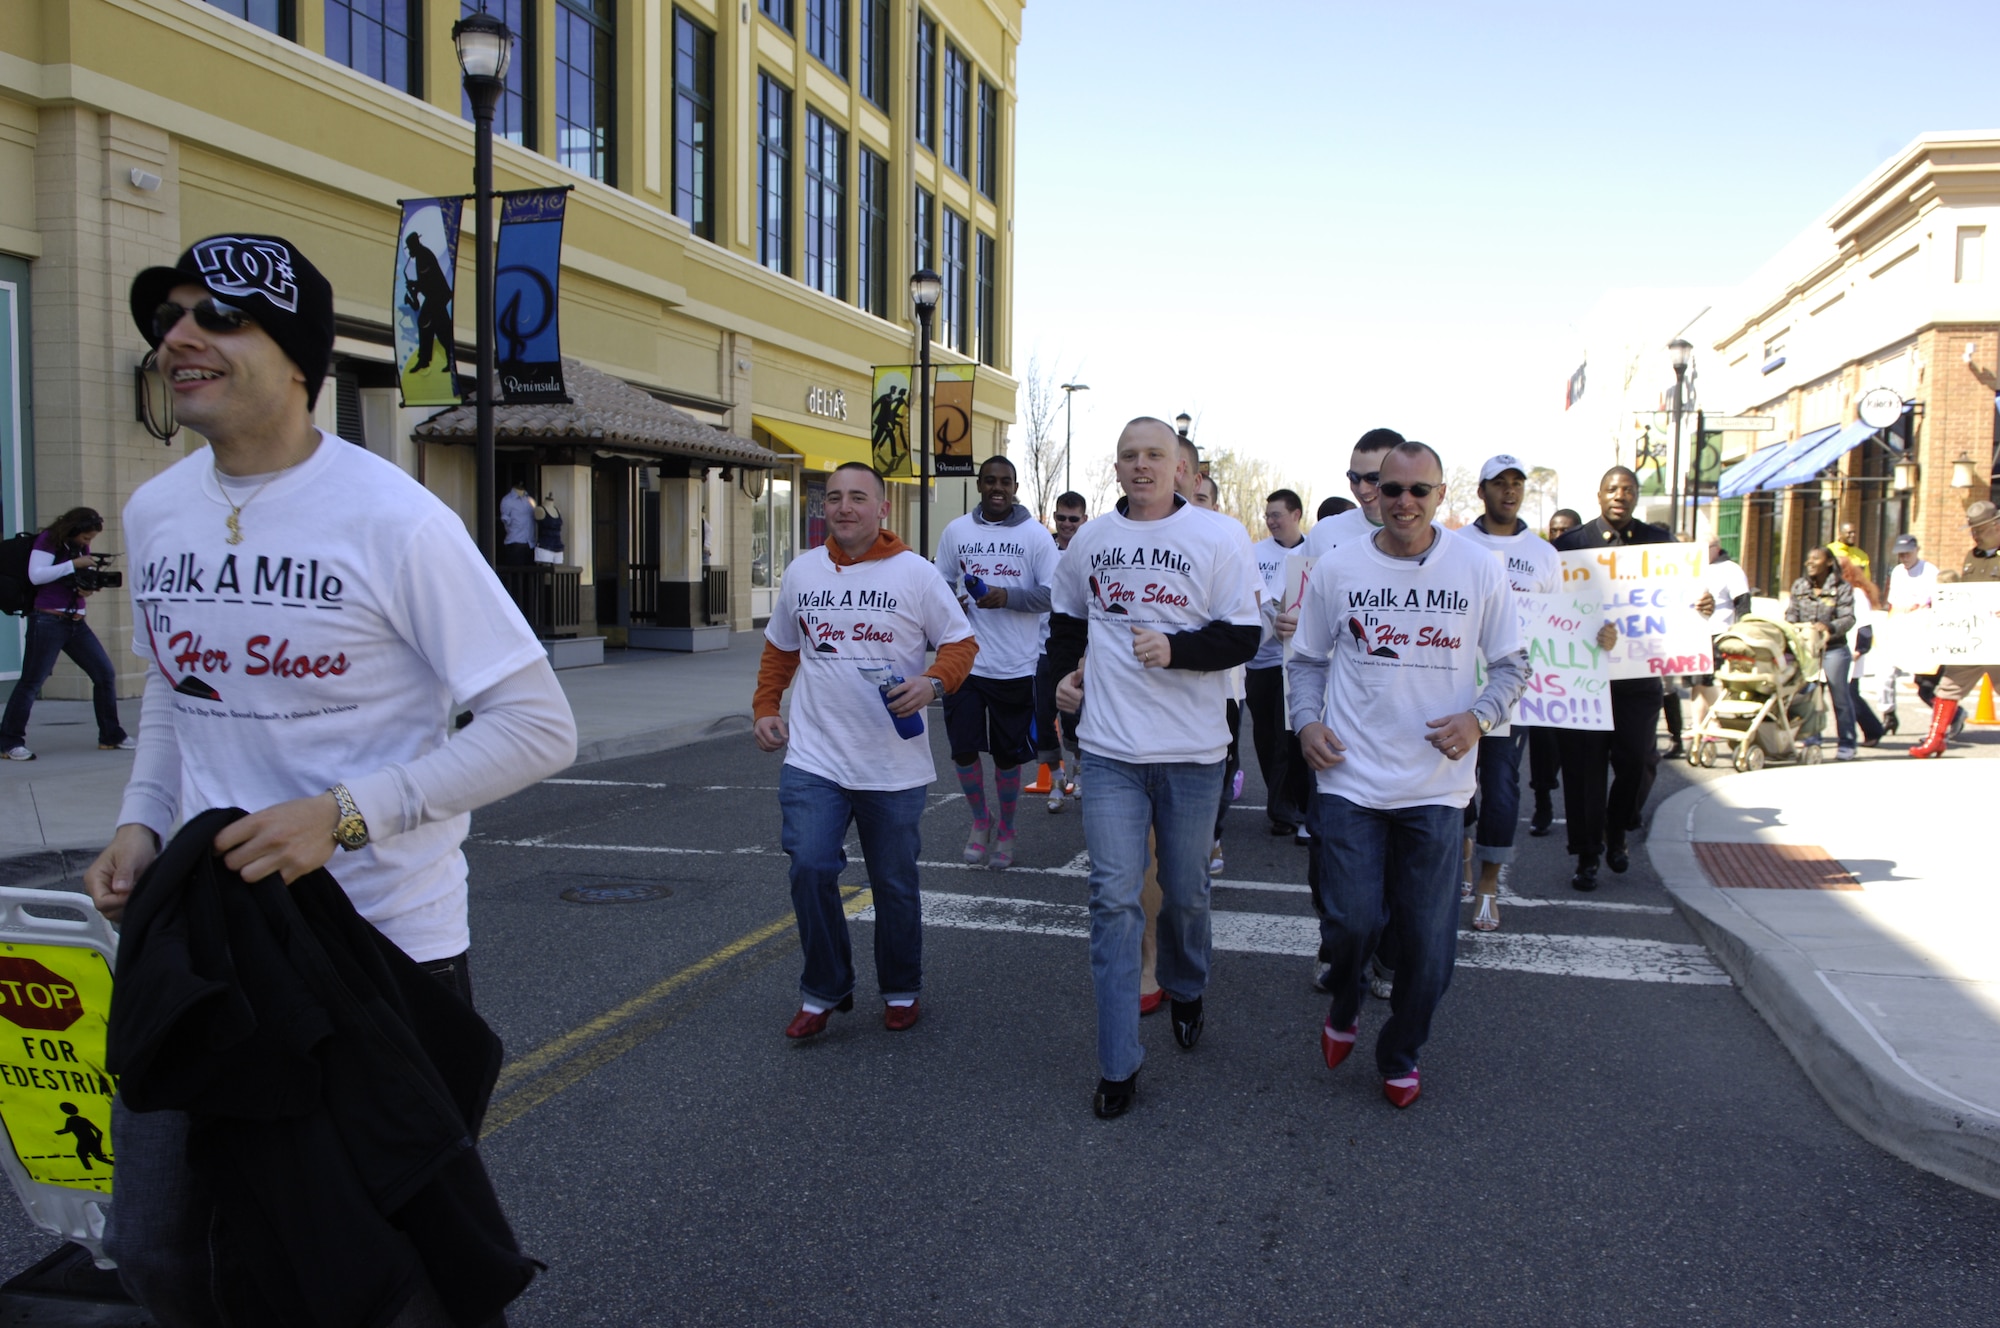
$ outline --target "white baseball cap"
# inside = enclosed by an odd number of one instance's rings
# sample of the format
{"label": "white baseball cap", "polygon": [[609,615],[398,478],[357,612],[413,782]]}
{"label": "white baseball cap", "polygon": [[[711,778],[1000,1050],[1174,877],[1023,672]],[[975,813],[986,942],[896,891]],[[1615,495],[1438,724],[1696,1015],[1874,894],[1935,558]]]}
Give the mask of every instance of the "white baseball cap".
{"label": "white baseball cap", "polygon": [[1482,466],[1479,478],[1481,483],[1488,481],[1508,470],[1518,471],[1525,480],[1529,472],[1528,466],[1511,454],[1502,453],[1489,458]]}

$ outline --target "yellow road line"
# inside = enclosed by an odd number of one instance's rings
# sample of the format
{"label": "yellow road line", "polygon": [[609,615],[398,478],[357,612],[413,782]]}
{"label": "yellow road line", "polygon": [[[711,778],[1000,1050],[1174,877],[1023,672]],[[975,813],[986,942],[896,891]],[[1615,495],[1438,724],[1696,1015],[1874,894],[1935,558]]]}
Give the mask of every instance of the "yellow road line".
{"label": "yellow road line", "polygon": [[[495,1105],[487,1117],[481,1137],[489,1136],[656,1033],[665,1020],[646,1021],[644,1027],[624,1028],[649,1009],[795,926],[795,918],[788,916],[770,922],[734,940],[589,1021],[557,1037],[503,1067],[494,1090]],[[872,893],[862,886],[843,889],[844,912],[850,917],[872,904]],[[544,1073],[559,1065],[557,1073]]]}

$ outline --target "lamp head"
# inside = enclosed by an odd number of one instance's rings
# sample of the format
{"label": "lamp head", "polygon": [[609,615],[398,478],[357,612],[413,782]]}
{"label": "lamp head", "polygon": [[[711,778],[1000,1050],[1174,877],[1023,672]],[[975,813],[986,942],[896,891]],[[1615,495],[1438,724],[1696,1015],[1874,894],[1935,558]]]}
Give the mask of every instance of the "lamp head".
{"label": "lamp head", "polygon": [[468,79],[504,80],[510,64],[515,36],[503,21],[482,9],[457,21],[452,28],[452,38],[463,76]]}
{"label": "lamp head", "polygon": [[1192,423],[1192,418],[1188,413],[1183,412],[1175,417],[1175,424],[1179,434],[1183,438],[1187,437]]}
{"label": "lamp head", "polygon": [[942,280],[938,274],[926,268],[914,273],[909,281],[910,296],[914,307],[920,315],[927,318],[936,308],[941,298]]}
{"label": "lamp head", "polygon": [[1693,346],[1685,339],[1677,337],[1668,344],[1672,366],[1677,376],[1684,374],[1692,358]]}

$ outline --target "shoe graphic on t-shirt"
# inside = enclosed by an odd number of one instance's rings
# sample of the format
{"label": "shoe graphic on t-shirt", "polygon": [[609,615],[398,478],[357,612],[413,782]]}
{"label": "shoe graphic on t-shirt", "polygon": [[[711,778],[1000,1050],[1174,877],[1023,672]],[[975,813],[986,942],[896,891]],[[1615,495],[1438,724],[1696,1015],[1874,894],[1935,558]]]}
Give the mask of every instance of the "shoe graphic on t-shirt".
{"label": "shoe graphic on t-shirt", "polygon": [[1367,653],[1372,656],[1394,659],[1400,658],[1397,652],[1385,645],[1372,649],[1368,649],[1366,632],[1357,619],[1350,616],[1349,627],[1359,646]]}
{"label": "shoe graphic on t-shirt", "polygon": [[804,639],[812,643],[815,652],[838,654],[837,649],[832,645],[823,641],[813,641],[813,633],[805,617],[801,615],[799,622]]}
{"label": "shoe graphic on t-shirt", "polygon": [[1107,614],[1124,615],[1129,616],[1128,610],[1121,605],[1107,601],[1103,594],[1096,576],[1092,575],[1088,578],[1090,587],[1093,594],[1104,607]]}

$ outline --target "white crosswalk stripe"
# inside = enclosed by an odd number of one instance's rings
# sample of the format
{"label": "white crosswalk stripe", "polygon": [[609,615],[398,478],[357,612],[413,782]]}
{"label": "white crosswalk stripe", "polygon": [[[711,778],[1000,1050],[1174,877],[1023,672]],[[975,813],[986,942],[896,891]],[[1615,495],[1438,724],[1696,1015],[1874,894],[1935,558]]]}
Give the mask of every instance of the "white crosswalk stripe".
{"label": "white crosswalk stripe", "polygon": [[[1506,932],[1483,934],[1461,933],[1457,963],[1463,967],[1616,980],[1699,985],[1727,985],[1730,980],[1699,945],[1617,937]],[[927,891],[923,895],[923,918],[928,926],[1088,939],[1088,909],[1083,905]],[[1317,924],[1311,917],[1219,910],[1212,912],[1213,942],[1217,950],[1310,957],[1318,952]],[[872,907],[855,914],[857,920],[873,920]]]}

